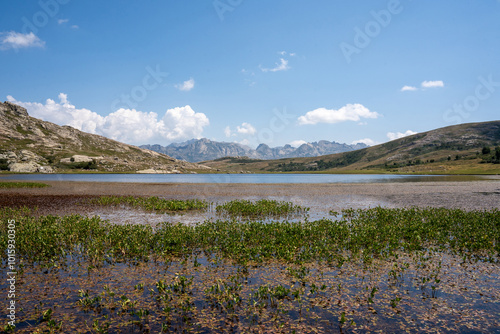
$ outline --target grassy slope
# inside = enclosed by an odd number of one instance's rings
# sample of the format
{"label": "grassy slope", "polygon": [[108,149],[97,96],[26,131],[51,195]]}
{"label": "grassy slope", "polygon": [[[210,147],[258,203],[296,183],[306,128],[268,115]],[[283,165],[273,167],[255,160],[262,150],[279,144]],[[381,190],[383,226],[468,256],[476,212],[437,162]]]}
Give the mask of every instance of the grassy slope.
{"label": "grassy slope", "polygon": [[203,163],[212,167],[231,172],[249,171],[254,172],[318,172],[341,173],[409,173],[444,174],[500,174],[500,164],[481,163],[486,156],[481,153],[482,147],[487,146],[491,148],[494,155],[494,147],[500,145],[500,120],[491,122],[473,123],[456,125],[417,134],[360,150],[349,152],[318,157],[282,159],[278,160],[254,161],[250,159],[236,159],[232,158],[220,159]]}

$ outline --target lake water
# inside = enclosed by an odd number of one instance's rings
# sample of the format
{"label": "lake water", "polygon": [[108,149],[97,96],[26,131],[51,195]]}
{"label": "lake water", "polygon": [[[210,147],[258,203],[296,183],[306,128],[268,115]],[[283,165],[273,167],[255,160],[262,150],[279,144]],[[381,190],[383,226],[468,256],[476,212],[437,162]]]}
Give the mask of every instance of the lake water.
{"label": "lake water", "polygon": [[18,174],[1,177],[5,179],[31,181],[73,181],[96,182],[122,182],[145,183],[244,183],[264,184],[277,183],[283,184],[290,183],[374,183],[401,182],[418,182],[441,181],[469,181],[486,179],[486,177],[471,175],[402,175],[380,174]]}

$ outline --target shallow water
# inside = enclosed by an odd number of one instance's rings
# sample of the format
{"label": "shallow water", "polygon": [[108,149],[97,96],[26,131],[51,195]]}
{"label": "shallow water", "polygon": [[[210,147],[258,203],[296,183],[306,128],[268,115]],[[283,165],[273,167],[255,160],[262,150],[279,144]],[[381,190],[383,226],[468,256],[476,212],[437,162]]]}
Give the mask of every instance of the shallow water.
{"label": "shallow water", "polygon": [[[285,221],[294,222],[303,221],[307,219],[311,221],[325,218],[330,219],[336,219],[330,214],[330,210],[339,212],[344,208],[365,209],[379,206],[390,208],[394,206],[389,203],[378,199],[365,196],[347,195],[335,195],[333,196],[304,197],[296,196],[268,196],[264,197],[256,196],[251,196],[241,197],[240,199],[255,201],[265,198],[270,200],[285,201],[304,207],[311,208],[307,214],[302,213],[297,215],[291,215],[286,217],[261,219],[257,218],[251,218],[252,220],[265,221]],[[138,209],[131,208],[125,205],[117,207],[94,207],[96,208],[85,213],[88,216],[98,216],[111,222],[117,224],[147,224],[155,226],[163,222],[189,224],[187,225],[196,224],[207,220],[228,219],[232,218],[219,214],[215,210],[215,206],[235,198],[219,196],[208,199],[211,203],[207,210],[195,210],[182,213],[159,214],[148,212]]]}
{"label": "shallow water", "polygon": [[[497,316],[499,311],[498,264],[462,262],[460,257],[442,253],[430,254],[433,259],[424,268],[416,256],[401,255],[393,261],[376,262],[368,266],[353,260],[339,268],[317,263],[311,263],[300,266],[290,264],[270,263],[245,268],[213,257],[208,258],[202,255],[170,261],[157,261],[132,265],[125,263],[104,266],[97,269],[87,269],[87,263],[68,263],[69,267],[47,269],[28,266],[19,277],[20,287],[18,297],[19,314],[18,332],[31,333],[35,329],[46,329],[48,325],[40,320],[43,312],[49,309],[54,311],[52,319],[64,326],[65,331],[81,331],[93,334],[92,321],[98,320],[99,325],[109,324],[112,332],[141,332],[146,329],[159,333],[162,324],[172,331],[214,333],[223,332],[307,332],[330,333],[385,331],[383,332],[498,332],[500,326]],[[187,284],[185,294],[171,288],[179,282],[178,277],[185,277],[192,282]],[[269,292],[277,286],[289,289],[285,298],[278,299]],[[90,307],[83,306],[80,291],[87,291],[89,298],[99,298]],[[157,284],[161,280],[170,287],[163,300]],[[422,284],[422,279],[439,274],[440,283],[430,282]],[[148,310],[148,316],[137,316],[138,310]],[[300,271],[305,268],[303,278],[291,273]],[[121,296],[131,300],[132,304],[125,305]],[[259,298],[256,292],[263,289],[266,293]],[[164,306],[173,308],[166,313]],[[212,288],[217,286],[221,288],[218,292]],[[110,296],[105,287],[114,294]],[[238,298],[234,304],[231,298]],[[292,296],[295,291],[299,298]]]}
{"label": "shallow water", "polygon": [[488,179],[486,176],[470,175],[404,175],[382,174],[18,174],[5,176],[4,179],[32,181],[73,181],[96,182],[123,182],[146,183],[221,183],[225,184],[238,183],[270,184],[274,183],[287,184],[298,183],[300,184],[307,183],[315,184],[320,183],[376,183],[399,182],[425,182],[448,181],[472,181]]}

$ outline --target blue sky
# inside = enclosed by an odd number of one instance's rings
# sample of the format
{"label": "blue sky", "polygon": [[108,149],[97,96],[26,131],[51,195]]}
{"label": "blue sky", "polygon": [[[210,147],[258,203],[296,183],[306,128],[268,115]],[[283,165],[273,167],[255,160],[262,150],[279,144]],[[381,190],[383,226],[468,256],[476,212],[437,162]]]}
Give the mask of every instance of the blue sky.
{"label": "blue sky", "polygon": [[32,116],[60,124],[68,124],[85,131],[99,134],[132,144],[165,144],[203,137],[220,141],[237,141],[254,147],[263,142],[273,146],[323,140],[351,143],[360,141],[371,144],[384,142],[401,136],[455,124],[499,119],[500,91],[500,1],[427,0],[351,1],[318,0],[314,2],[274,0],[123,1],[38,0],[3,2],[0,18],[0,99],[13,101],[26,107]]}

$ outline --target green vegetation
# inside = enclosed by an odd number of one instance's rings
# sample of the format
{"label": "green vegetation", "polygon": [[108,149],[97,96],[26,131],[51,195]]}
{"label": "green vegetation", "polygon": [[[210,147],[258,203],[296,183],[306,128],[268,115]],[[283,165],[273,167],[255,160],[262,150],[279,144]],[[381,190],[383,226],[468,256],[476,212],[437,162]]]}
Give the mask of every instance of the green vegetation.
{"label": "green vegetation", "polygon": [[128,205],[132,207],[142,208],[143,209],[160,213],[175,211],[195,210],[204,209],[208,206],[205,201],[195,200],[169,200],[156,197],[146,197],[148,198],[129,196],[101,196],[90,201],[90,203],[106,206]]}
{"label": "green vegetation", "polygon": [[18,256],[28,262],[65,261],[67,255],[76,252],[85,259],[101,263],[126,259],[147,259],[150,255],[182,257],[202,251],[241,263],[280,260],[297,264],[319,260],[337,263],[357,258],[370,262],[375,258],[389,258],[400,251],[408,252],[423,251],[431,249],[450,252],[462,256],[485,259],[495,262],[500,251],[500,211],[469,211],[442,209],[386,209],[378,207],[373,209],[342,211],[342,219],[334,221],[326,219],[310,222],[265,222],[209,221],[193,226],[165,223],[154,232],[150,226],[138,225],[112,225],[96,217],[88,218],[76,215],[63,217],[45,216],[36,218],[28,216],[29,210],[1,209],[2,227],[0,239],[0,249],[7,249],[7,217],[17,220],[19,225],[16,234],[18,242]]}
{"label": "green vegetation", "polygon": [[8,160],[6,159],[0,159],[0,170],[9,170],[8,164]]}
{"label": "green vegetation", "polygon": [[500,146],[495,147],[493,152],[489,147],[485,146],[482,150],[482,163],[487,163],[500,164]]}
{"label": "green vegetation", "polygon": [[49,185],[47,184],[35,182],[0,182],[0,188],[40,188],[49,187]]}
{"label": "green vegetation", "polygon": [[233,200],[216,206],[216,212],[238,217],[253,217],[257,218],[262,217],[281,217],[296,214],[304,213],[310,210],[306,208],[288,202],[262,199],[255,202],[247,200]]}
{"label": "green vegetation", "polygon": [[[124,332],[316,332],[327,333],[371,330],[424,332],[429,328],[445,327],[454,332],[467,331],[498,332],[498,271],[500,248],[500,210],[470,211],[427,208],[386,209],[378,207],[372,209],[331,212],[338,220],[323,219],[311,222],[245,222],[218,220],[191,225],[164,223],[154,229],[148,225],[113,225],[97,217],[71,216],[35,216],[27,209],[0,209],[0,249],[8,249],[8,220],[15,220],[16,262],[18,267],[16,302],[23,303],[23,312],[17,323],[16,332],[75,332],[77,328],[99,333]],[[128,197],[104,197],[100,200],[116,205],[141,200]],[[7,266],[7,252],[2,252],[2,270]],[[246,207],[240,206],[232,212],[242,215]],[[408,316],[423,320],[409,323]],[[456,308],[463,310],[457,314],[447,311]]]}

